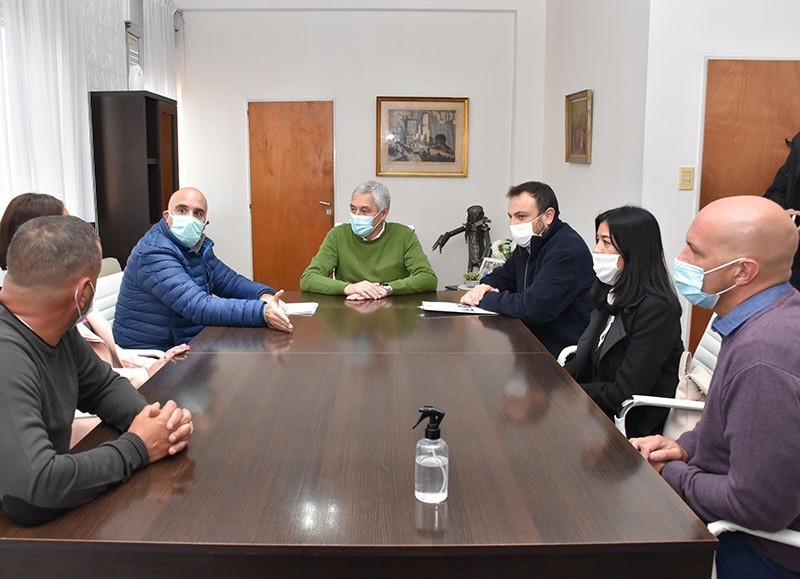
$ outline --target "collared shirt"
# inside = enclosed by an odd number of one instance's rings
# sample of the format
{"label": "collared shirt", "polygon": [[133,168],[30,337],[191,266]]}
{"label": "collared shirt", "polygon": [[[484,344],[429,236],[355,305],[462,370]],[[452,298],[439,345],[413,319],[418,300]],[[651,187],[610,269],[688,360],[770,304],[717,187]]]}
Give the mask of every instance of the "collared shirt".
{"label": "collared shirt", "polygon": [[720,335],[723,342],[736,330],[750,318],[766,308],[787,291],[791,289],[789,282],[785,282],[766,289],[752,296],[737,306],[723,317],[718,317],[712,324],[712,329]]}
{"label": "collared shirt", "polygon": [[369,242],[374,241],[378,239],[383,235],[385,228],[386,221],[384,219],[381,223],[381,229],[380,231],[373,239],[369,240],[365,237],[360,238],[367,242]]}

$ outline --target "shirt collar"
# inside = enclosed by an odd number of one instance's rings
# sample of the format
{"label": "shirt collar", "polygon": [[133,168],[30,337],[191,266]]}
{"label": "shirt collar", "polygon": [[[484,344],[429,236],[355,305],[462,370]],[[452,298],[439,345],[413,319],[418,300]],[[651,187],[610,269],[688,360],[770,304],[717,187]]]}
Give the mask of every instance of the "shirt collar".
{"label": "shirt collar", "polygon": [[768,288],[752,296],[738,305],[724,316],[716,318],[712,325],[712,329],[720,335],[724,341],[735,331],[749,319],[769,306],[787,291],[791,288],[789,282],[782,283]]}
{"label": "shirt collar", "polygon": [[386,225],[386,221],[384,219],[381,223],[381,227],[380,231],[373,239],[369,240],[366,239],[366,237],[362,237],[362,240],[369,243],[369,242],[373,242],[380,238],[383,234],[385,230]]}

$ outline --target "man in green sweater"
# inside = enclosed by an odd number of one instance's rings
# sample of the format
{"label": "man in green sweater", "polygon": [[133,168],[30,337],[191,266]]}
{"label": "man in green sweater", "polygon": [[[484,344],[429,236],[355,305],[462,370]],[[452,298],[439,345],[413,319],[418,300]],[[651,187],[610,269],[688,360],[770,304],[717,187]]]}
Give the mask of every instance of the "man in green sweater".
{"label": "man in green sweater", "polygon": [[330,230],[317,253],[301,276],[300,283],[301,290],[334,295],[346,295],[348,300],[368,300],[385,298],[393,294],[399,295],[435,291],[437,286],[437,279],[414,231],[405,225],[386,222],[390,205],[390,195],[387,186],[371,180],[355,187],[350,204],[350,226],[338,226]]}

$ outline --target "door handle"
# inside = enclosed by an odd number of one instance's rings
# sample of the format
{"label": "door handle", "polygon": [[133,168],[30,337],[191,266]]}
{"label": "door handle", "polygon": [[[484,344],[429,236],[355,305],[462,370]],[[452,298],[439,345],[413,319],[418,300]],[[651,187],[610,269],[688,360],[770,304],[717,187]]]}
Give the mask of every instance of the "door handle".
{"label": "door handle", "polygon": [[330,208],[331,204],[330,202],[323,201],[319,201],[319,204]]}

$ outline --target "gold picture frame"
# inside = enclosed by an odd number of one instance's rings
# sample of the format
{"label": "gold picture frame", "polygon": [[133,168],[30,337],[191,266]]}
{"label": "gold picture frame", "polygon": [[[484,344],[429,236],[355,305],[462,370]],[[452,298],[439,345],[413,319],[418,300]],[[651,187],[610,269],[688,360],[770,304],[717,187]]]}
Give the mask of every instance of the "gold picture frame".
{"label": "gold picture frame", "polygon": [[592,140],[592,113],[593,107],[592,103],[593,97],[592,90],[588,89],[565,96],[565,161],[571,163],[591,164]]}
{"label": "gold picture frame", "polygon": [[378,96],[376,104],[377,119],[376,128],[376,176],[387,176],[466,177],[468,164],[468,141],[469,97],[384,97]]}

